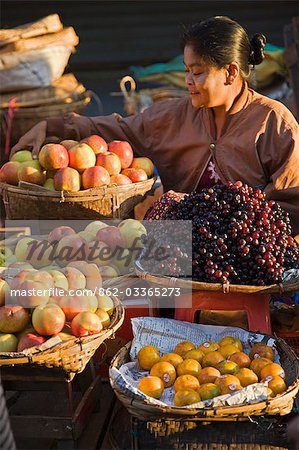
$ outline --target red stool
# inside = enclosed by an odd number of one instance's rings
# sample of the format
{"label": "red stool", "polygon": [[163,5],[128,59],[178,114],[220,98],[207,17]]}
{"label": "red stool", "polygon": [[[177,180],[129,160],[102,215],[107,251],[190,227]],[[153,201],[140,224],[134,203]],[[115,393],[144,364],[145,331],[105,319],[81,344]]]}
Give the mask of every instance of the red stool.
{"label": "red stool", "polygon": [[196,291],[192,293],[192,307],[188,307],[188,303],[190,300],[190,294],[183,294],[180,296],[175,298],[175,319],[185,321],[194,322],[196,312],[200,310],[221,310],[230,311],[241,310],[246,312],[247,314],[249,330],[255,332],[259,332],[267,334],[272,334],[270,316],[269,301],[271,296],[268,294],[226,293],[210,291]]}

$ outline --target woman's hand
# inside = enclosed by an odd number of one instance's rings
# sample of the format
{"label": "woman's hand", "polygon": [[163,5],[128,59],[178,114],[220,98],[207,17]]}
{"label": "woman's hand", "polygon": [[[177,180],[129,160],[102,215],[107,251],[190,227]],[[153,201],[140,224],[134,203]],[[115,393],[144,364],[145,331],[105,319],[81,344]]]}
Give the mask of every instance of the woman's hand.
{"label": "woman's hand", "polygon": [[32,155],[33,159],[38,159],[38,154],[46,138],[47,126],[47,121],[41,121],[28,131],[25,135],[21,137],[17,144],[13,146],[10,153],[10,157],[15,153],[20,150],[32,150]]}

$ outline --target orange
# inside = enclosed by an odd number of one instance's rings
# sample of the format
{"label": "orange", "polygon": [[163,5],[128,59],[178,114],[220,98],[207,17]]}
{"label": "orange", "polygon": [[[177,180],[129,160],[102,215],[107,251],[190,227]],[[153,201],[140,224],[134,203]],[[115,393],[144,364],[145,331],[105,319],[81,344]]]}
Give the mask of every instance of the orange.
{"label": "orange", "polygon": [[198,392],[191,389],[187,390],[181,390],[175,393],[173,402],[175,406],[184,406],[199,402],[201,400],[200,396]]}
{"label": "orange", "polygon": [[225,359],[222,354],[218,351],[208,352],[203,358],[202,363],[203,368],[204,367],[216,367],[217,365],[218,364]]}
{"label": "orange", "polygon": [[145,377],[140,380],[138,385],[138,389],[145,394],[151,397],[158,399],[160,398],[164,390],[164,386],[162,381],[159,377],[153,376],[147,376],[149,377]]}
{"label": "orange", "polygon": [[258,376],[251,370],[247,368],[241,368],[237,374],[236,372],[236,376],[240,381],[240,385],[241,383],[242,387],[245,387],[251,384],[259,382],[258,381]]}
{"label": "orange", "polygon": [[140,349],[137,355],[138,362],[141,368],[145,370],[150,370],[153,365],[158,362],[160,358],[160,354],[158,349],[154,346],[148,345],[149,346],[145,346]]}
{"label": "orange", "polygon": [[184,390],[189,389],[197,390],[198,389],[200,385],[198,379],[192,375],[182,375],[177,378],[174,383],[174,389],[176,392],[180,390]]}
{"label": "orange", "polygon": [[202,350],[204,354],[206,354],[210,352],[219,350],[219,346],[216,342],[210,341],[205,341],[197,348],[201,350]]}
{"label": "orange", "polygon": [[177,366],[176,371],[177,369],[177,375],[179,376],[187,374],[198,376],[201,370],[201,365],[196,360],[192,359],[185,359],[184,361]]}
{"label": "orange", "polygon": [[260,377],[261,379],[265,379],[269,376],[275,377],[276,376],[280,376],[281,378],[285,378],[285,374],[284,370],[279,364],[275,363],[271,363],[264,367],[262,369],[260,372]]}
{"label": "orange", "polygon": [[227,374],[232,374],[232,375],[236,374],[239,370],[239,368],[237,364],[232,361],[229,361],[225,360],[221,362],[215,367],[220,371],[220,372],[222,375]]}
{"label": "orange", "polygon": [[230,336],[227,336],[223,338],[217,343],[221,346],[230,345],[232,345],[231,344],[236,346],[239,350],[240,351],[242,351],[243,347],[241,342],[238,338]]}
{"label": "orange", "polygon": [[240,381],[236,376],[232,375],[226,374],[215,380],[216,387],[217,386],[218,386],[222,395],[225,394],[230,394],[238,390],[242,389],[242,387],[240,383]]}
{"label": "orange", "polygon": [[174,366],[170,363],[165,361],[159,361],[159,362],[153,365],[150,371],[150,375],[159,377],[163,382],[164,383],[164,387],[168,387],[172,385],[174,382],[176,378],[176,370]]}
{"label": "orange", "polygon": [[201,385],[198,391],[202,400],[207,400],[216,397],[220,395],[220,388],[216,385],[212,383],[206,383]]}
{"label": "orange", "polygon": [[235,345],[231,344],[226,344],[228,345],[221,346],[219,350],[219,351],[223,356],[226,359],[231,355],[238,352],[239,350]]}
{"label": "orange", "polygon": [[261,369],[267,365],[272,363],[273,362],[269,359],[263,358],[258,357],[253,360],[250,365],[250,369],[254,371],[257,375],[259,378]]}
{"label": "orange", "polygon": [[259,356],[260,357],[269,359],[273,361],[274,361],[274,353],[273,349],[265,344],[261,343],[256,343],[251,349],[249,353],[249,356],[251,360]]}
{"label": "orange", "polygon": [[263,379],[262,381],[268,381],[268,388],[273,392],[273,396],[280,394],[286,391],[287,387],[285,381],[279,376],[275,376],[270,378],[270,374],[265,380]]}
{"label": "orange", "polygon": [[243,352],[236,352],[229,356],[228,356],[227,360],[235,362],[240,368],[249,368],[251,363],[251,361],[248,355]]}
{"label": "orange", "polygon": [[186,359],[193,359],[197,361],[201,364],[204,356],[204,353],[199,349],[192,349],[194,350],[190,350],[184,354],[183,358]]}
{"label": "orange", "polygon": [[160,359],[160,361],[165,361],[170,363],[176,368],[178,364],[180,364],[183,360],[183,358],[179,355],[175,353],[166,353],[168,354],[164,354]]}
{"label": "orange", "polygon": [[217,369],[213,367],[204,367],[198,376],[198,380],[200,384],[210,383],[214,383],[216,379],[220,377],[221,375],[220,371]]}
{"label": "orange", "polygon": [[191,350],[195,349],[195,346],[192,342],[188,341],[183,341],[176,345],[175,350],[174,348],[174,353],[176,353],[183,357],[185,353]]}

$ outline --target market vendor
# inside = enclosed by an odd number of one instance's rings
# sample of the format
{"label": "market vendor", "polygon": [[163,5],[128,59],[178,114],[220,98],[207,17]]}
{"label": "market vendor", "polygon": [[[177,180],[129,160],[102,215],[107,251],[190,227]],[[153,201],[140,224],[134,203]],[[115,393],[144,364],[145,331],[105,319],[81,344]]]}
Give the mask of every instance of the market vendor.
{"label": "market vendor", "polygon": [[72,139],[79,140],[93,134],[99,134],[108,142],[116,139],[129,141],[136,155],[151,157],[158,170],[165,191],[189,192],[221,182],[241,180],[250,185],[264,189],[268,199],[277,200],[290,215],[294,235],[299,233],[299,137],[298,124],[290,111],[281,103],[259,94],[249,88],[247,83],[252,67],[262,62],[266,38],[260,34],[256,35],[250,41],[245,30],[236,22],[227,17],[217,16],[191,26],[183,33],[182,42],[186,72],[186,82],[190,96],[156,103],[140,114],[123,118],[118,114],[96,117],[88,117],[72,114],[42,121],[25,134],[13,148],[11,152],[30,147],[36,157],[47,136],[57,136],[62,139]]}

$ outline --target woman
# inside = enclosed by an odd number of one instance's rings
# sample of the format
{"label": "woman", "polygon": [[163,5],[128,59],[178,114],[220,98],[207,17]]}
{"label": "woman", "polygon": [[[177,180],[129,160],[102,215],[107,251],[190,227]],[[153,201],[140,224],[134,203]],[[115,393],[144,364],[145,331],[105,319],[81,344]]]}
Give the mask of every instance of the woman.
{"label": "woman", "polygon": [[188,28],[182,38],[186,71],[186,83],[191,97],[157,103],[138,115],[123,118],[116,114],[98,117],[84,117],[74,114],[41,122],[22,137],[11,152],[32,146],[35,157],[47,136],[57,136],[63,139],[81,139],[92,134],[99,134],[108,141],[116,139],[129,141],[137,155],[150,157],[157,167],[165,191],[189,192],[220,182],[241,180],[249,185],[258,186],[265,190],[268,198],[278,201],[284,209],[289,212],[294,234],[299,233],[299,139],[298,124],[289,110],[282,104],[261,95],[248,88],[247,82],[251,67],[263,61],[264,35],[257,35],[250,41],[244,29],[236,22],[226,17],[218,16],[203,21]]}

